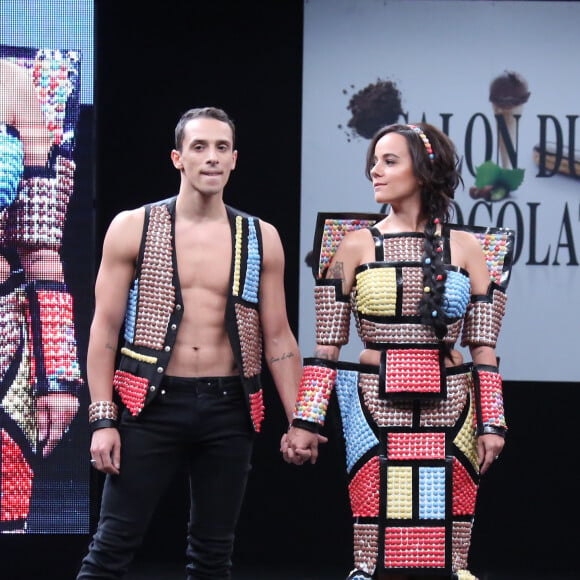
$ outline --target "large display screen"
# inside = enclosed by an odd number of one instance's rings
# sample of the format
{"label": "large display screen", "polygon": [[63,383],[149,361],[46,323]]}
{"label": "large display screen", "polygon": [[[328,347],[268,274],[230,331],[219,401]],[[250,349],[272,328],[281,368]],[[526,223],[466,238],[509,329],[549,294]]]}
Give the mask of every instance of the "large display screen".
{"label": "large display screen", "polygon": [[[456,191],[453,221],[468,225],[508,227],[516,230],[515,257],[508,291],[507,309],[497,347],[504,379],[516,381],[579,381],[576,364],[580,310],[577,306],[580,283],[580,108],[577,96],[580,7],[579,2],[471,1],[310,0],[304,3],[304,42],[301,231],[301,258],[312,249],[317,213],[382,211],[375,201],[371,184],[364,176],[365,155],[372,136],[379,127],[392,123],[430,122],[448,134],[458,149],[464,186]],[[313,277],[308,264],[301,264],[299,343],[304,354],[313,353],[315,337],[314,322]],[[340,358],[356,361],[362,346],[353,328],[351,338]]]}
{"label": "large display screen", "polygon": [[86,1],[3,2],[0,26],[0,533],[86,534],[89,530],[90,513],[86,379],[84,365],[94,277],[93,104],[93,3]]}

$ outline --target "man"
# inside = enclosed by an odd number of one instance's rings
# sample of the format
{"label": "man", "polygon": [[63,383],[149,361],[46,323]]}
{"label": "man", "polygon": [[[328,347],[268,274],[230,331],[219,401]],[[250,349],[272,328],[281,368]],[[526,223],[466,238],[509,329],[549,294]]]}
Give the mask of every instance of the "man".
{"label": "man", "polygon": [[[222,193],[237,160],[234,125],[224,111],[210,107],[187,111],[176,125],[172,162],[181,175],[178,196],[116,215],[106,233],[95,292],[96,302],[89,343],[87,369],[91,400],[89,419],[93,433],[90,449],[93,466],[106,474],[99,524],[87,555],[84,559],[77,579],[122,577],[141,542],[157,502],[180,466],[187,464],[191,492],[190,521],[188,526],[187,579],[230,579],[234,533],[249,472],[254,432],[259,432],[264,410],[260,379],[262,350],[290,422],[301,373],[301,356],[287,319],[283,279],[285,258],[279,236],[274,226],[225,206]],[[117,369],[115,365],[119,334],[123,325],[125,342]],[[118,418],[112,390],[117,390],[126,408]]]}

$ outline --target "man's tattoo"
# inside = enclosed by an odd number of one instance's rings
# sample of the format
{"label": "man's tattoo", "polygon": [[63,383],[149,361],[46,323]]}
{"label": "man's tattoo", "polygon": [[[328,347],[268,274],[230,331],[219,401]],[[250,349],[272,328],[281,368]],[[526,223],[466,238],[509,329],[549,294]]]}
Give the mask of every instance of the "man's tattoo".
{"label": "man's tattoo", "polygon": [[276,357],[272,357],[270,360],[271,364],[272,363],[278,362],[285,359],[291,358],[295,356],[293,352],[287,352],[280,355],[282,356]]}
{"label": "man's tattoo", "polygon": [[333,279],[344,279],[344,271],[343,262],[338,261],[333,264],[329,269],[327,277]]}
{"label": "man's tattoo", "polygon": [[116,352],[116,348],[112,345],[107,342],[105,344],[105,349],[114,351],[115,352]]}

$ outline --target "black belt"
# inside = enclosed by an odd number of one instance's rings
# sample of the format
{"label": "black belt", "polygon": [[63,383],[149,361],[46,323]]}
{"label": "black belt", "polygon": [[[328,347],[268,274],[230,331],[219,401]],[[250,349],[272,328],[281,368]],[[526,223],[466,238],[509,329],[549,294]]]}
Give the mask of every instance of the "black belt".
{"label": "black belt", "polygon": [[161,389],[171,392],[188,392],[198,394],[229,394],[243,391],[241,377],[237,376],[209,377],[185,377],[165,376],[161,384]]}

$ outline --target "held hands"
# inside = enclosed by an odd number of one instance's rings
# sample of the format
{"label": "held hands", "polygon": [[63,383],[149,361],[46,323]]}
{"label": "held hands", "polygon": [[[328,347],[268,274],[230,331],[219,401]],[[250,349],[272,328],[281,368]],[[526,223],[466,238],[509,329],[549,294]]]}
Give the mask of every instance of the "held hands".
{"label": "held hands", "polygon": [[328,438],[319,434],[311,432],[307,430],[291,426],[288,431],[282,436],[280,449],[284,459],[288,463],[292,463],[297,465],[301,465],[305,462],[316,463],[318,456],[318,445],[328,442]]}
{"label": "held hands", "polygon": [[498,459],[501,452],[504,446],[505,441],[502,436],[494,434],[485,434],[478,437],[477,444],[477,450],[480,469],[480,473],[483,475],[488,469],[494,461]]}

